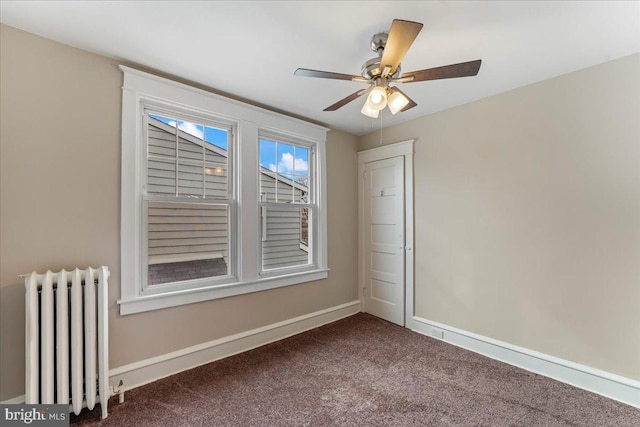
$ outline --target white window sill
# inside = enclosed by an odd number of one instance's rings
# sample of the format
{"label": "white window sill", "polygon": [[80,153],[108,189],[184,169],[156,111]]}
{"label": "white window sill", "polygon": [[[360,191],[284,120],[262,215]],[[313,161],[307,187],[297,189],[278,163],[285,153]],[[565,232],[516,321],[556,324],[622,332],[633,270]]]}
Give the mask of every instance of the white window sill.
{"label": "white window sill", "polygon": [[251,282],[239,282],[228,284],[175,291],[159,294],[135,297],[130,299],[121,299],[117,301],[120,306],[120,314],[125,315],[194,303],[210,300],[223,298],[303,283],[327,278],[329,269],[318,269],[316,270],[264,278]]}

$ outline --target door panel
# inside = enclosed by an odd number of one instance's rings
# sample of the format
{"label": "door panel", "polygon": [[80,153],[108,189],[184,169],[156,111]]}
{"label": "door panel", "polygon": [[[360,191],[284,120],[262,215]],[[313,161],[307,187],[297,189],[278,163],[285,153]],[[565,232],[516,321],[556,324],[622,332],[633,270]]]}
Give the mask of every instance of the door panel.
{"label": "door panel", "polygon": [[378,301],[386,302],[392,300],[394,297],[395,287],[390,283],[376,280],[372,278],[371,283],[371,297],[380,300]]}
{"label": "door panel", "polygon": [[395,235],[395,228],[393,225],[379,224],[372,224],[371,229],[371,240],[380,244],[393,244],[396,238]]}
{"label": "door panel", "polygon": [[389,321],[404,326],[404,296],[405,286],[404,267],[405,261],[404,240],[404,157],[398,157],[365,164],[364,185],[364,213],[365,287],[364,291],[365,311]]}

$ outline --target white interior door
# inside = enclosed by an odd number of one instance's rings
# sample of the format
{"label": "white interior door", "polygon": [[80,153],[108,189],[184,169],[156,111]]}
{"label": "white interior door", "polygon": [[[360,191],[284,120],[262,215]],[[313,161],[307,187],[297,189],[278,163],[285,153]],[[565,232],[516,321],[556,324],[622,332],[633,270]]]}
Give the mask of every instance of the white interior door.
{"label": "white interior door", "polygon": [[364,168],[364,274],[364,311],[404,327],[405,285],[405,226],[404,197],[405,193],[404,182],[404,157],[400,156],[388,159],[365,163]]}

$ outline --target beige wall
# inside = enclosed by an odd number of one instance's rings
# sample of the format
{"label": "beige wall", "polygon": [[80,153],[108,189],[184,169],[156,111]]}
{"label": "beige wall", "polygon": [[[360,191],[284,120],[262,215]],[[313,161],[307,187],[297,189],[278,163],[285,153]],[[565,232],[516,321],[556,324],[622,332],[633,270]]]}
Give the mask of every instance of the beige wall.
{"label": "beige wall", "polygon": [[0,235],[0,402],[24,393],[24,287],[16,275],[36,270],[108,265],[112,273],[110,284],[110,364],[112,368],[236,333],[337,305],[357,299],[356,255],[356,136],[331,130],[327,141],[329,245],[329,279],[321,281],[236,297],[121,317],[115,302],[119,295],[120,121],[122,76],[116,61],[50,41],[3,25],[0,36],[0,75],[1,81],[0,142]]}
{"label": "beige wall", "polygon": [[[384,130],[384,140],[389,143],[415,138],[415,254],[416,312],[418,316],[634,379],[640,380],[640,59],[637,54],[415,120]],[[359,150],[379,145],[378,131],[360,138]]]}
{"label": "beige wall", "polygon": [[[621,375],[640,380],[640,127],[640,55],[634,55],[386,129],[383,136],[388,143],[417,137],[415,165],[416,233],[416,308],[419,316]],[[225,299],[121,317],[115,302],[119,293],[119,182],[121,74],[114,61],[1,25],[0,52],[0,402],[24,393],[23,285],[15,276],[30,271],[105,264],[113,271],[110,294],[110,366],[119,366],[356,299],[356,137],[336,130],[328,133],[329,255],[330,276],[328,280]],[[378,146],[378,132],[360,138],[359,149]]]}

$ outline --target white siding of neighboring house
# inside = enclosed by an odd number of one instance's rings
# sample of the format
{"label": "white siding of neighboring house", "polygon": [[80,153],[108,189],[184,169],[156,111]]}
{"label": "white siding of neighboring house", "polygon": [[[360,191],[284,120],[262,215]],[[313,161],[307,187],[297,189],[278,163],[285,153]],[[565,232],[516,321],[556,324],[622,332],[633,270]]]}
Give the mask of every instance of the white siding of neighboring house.
{"label": "white siding of neighboring house", "polygon": [[149,264],[185,261],[213,258],[227,258],[228,254],[227,211],[226,206],[204,205],[200,204],[194,205],[158,202],[149,202],[148,215],[148,246]]}
{"label": "white siding of neighboring house", "polygon": [[[164,202],[149,202],[148,213],[148,263],[153,264],[215,258],[228,259],[228,236],[227,232],[228,216],[226,205],[193,205]],[[189,163],[178,161],[178,195],[225,197],[227,189],[227,164],[226,151],[209,143],[204,144],[206,162],[202,162],[203,154],[203,140],[179,130],[179,157]],[[305,264],[309,253],[300,247],[300,210],[267,208],[267,238],[263,243],[263,269]],[[167,156],[167,161],[148,160],[148,194],[176,195],[176,186],[175,155],[175,128],[149,117],[148,136],[149,155]],[[299,201],[306,187],[278,175],[278,201],[291,202],[295,190],[295,198]],[[266,193],[267,201],[275,201],[276,185],[276,174],[262,167],[260,176],[262,193]],[[203,173],[206,181],[203,186]]]}
{"label": "white siding of neighboring house", "polygon": [[[223,205],[194,205],[163,202],[148,202],[148,258],[149,264],[186,261],[211,258],[228,258],[227,208]],[[227,160],[225,151],[210,144],[205,144],[204,155],[207,161],[203,162],[203,140],[179,130],[178,151],[178,195],[195,196],[222,197],[226,196],[227,172]],[[175,128],[149,117],[148,136],[148,155],[166,156],[168,160],[149,160],[147,174],[148,178],[147,187],[148,194],[176,195]],[[209,175],[204,173],[206,167],[213,174]],[[216,170],[221,171],[215,176]],[[203,184],[203,174],[206,179]]]}
{"label": "white siding of neighboring house", "polygon": [[[299,202],[303,194],[307,189],[301,184],[292,182],[291,180],[278,175],[277,191],[278,189],[278,202],[292,202],[295,193],[295,201]],[[261,168],[260,181],[260,192],[266,194],[267,199],[263,201],[275,202],[276,191],[275,178],[276,174],[268,169]]]}
{"label": "white siding of neighboring house", "polygon": [[263,269],[282,267],[294,265],[302,265],[308,262],[309,253],[301,248],[300,242],[301,238],[300,223],[300,209],[289,210],[274,208],[267,208],[267,239],[263,243]]}

